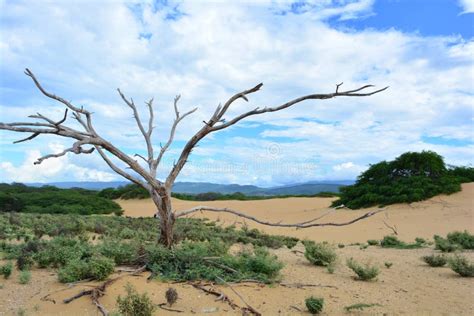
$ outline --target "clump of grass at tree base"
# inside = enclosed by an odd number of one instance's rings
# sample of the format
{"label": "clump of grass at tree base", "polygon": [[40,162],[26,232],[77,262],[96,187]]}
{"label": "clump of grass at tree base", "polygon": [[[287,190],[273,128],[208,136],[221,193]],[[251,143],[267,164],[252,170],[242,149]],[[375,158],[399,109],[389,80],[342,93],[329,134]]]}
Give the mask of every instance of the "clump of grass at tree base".
{"label": "clump of grass at tree base", "polygon": [[351,258],[347,260],[347,266],[356,273],[357,276],[359,280],[368,281],[373,279],[378,276],[380,272],[379,268],[375,266],[368,263],[367,263],[363,265],[359,263],[352,258]]}
{"label": "clump of grass at tree base", "polygon": [[448,260],[449,265],[452,270],[457,273],[462,277],[474,277],[474,262],[470,262],[467,258],[458,254]]}
{"label": "clump of grass at tree base", "polygon": [[312,296],[305,299],[305,304],[308,310],[311,314],[319,314],[323,310],[324,304],[324,298],[320,298]]}
{"label": "clump of grass at tree base", "polygon": [[427,256],[424,256],[423,255],[422,260],[430,266],[433,267],[441,267],[447,264],[448,260],[448,259],[446,256],[442,255],[431,255]]}
{"label": "clump of grass at tree base", "polygon": [[117,298],[117,302],[118,308],[120,315],[127,316],[151,316],[156,309],[155,305],[151,300],[147,293],[139,294],[132,285],[128,283],[125,287],[126,293],[127,293],[125,297],[119,296]]}
{"label": "clump of grass at tree base", "polygon": [[153,246],[146,249],[147,253],[144,259],[148,268],[154,276],[166,280],[182,281],[203,279],[218,282],[222,280],[236,282],[246,279],[252,279],[268,283],[276,281],[283,266],[283,264],[277,260],[276,256],[270,254],[264,248],[256,247],[253,253],[247,252],[243,252],[235,256],[227,254],[228,246],[215,240],[210,242],[185,242],[171,250],[165,248],[160,246]]}
{"label": "clump of grass at tree base", "polygon": [[12,262],[8,262],[0,267],[0,274],[3,275],[4,279],[8,279],[11,275],[13,270],[13,264]]}
{"label": "clump of grass at tree base", "polygon": [[336,262],[337,256],[334,246],[326,242],[318,243],[312,241],[305,240],[303,243],[305,247],[305,251],[304,255],[308,261],[317,266],[327,266],[332,264]]}
{"label": "clump of grass at tree base", "polygon": [[427,246],[426,241],[423,239],[418,239],[413,243],[407,243],[400,240],[395,236],[384,236],[384,237],[380,242],[381,247],[386,248],[407,249],[413,249],[425,247]]}

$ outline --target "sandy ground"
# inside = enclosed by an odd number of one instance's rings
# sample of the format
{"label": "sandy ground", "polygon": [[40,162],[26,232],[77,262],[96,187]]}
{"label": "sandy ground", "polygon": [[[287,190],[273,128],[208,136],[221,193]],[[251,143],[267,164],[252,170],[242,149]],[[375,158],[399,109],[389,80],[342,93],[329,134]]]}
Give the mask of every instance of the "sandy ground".
{"label": "sandy ground", "polygon": [[[420,203],[390,206],[385,214],[380,214],[351,226],[335,228],[313,228],[305,230],[284,229],[261,226],[247,221],[248,226],[260,228],[269,233],[290,235],[298,237],[346,244],[346,248],[338,249],[339,263],[334,274],[330,274],[323,268],[311,266],[299,251],[305,250],[300,243],[292,250],[284,248],[273,251],[286,266],[282,271],[282,281],[288,283],[308,283],[321,286],[298,288],[249,284],[233,285],[233,289],[248,303],[264,315],[310,315],[304,309],[304,299],[311,295],[323,297],[325,301],[324,315],[345,315],[344,306],[360,303],[376,303],[381,305],[354,314],[371,315],[474,315],[474,280],[458,276],[448,268],[430,268],[421,261],[419,257],[435,252],[432,248],[408,250],[384,249],[372,246],[362,251],[358,246],[348,246],[349,243],[364,242],[368,239],[379,239],[391,232],[382,221],[392,226],[396,226],[401,239],[410,241],[417,237],[432,238],[433,234],[443,235],[454,230],[465,230],[474,231],[473,219],[474,183],[463,185],[463,191],[450,196],[441,196]],[[79,284],[71,287],[58,283],[54,271],[35,270],[30,285],[19,285],[17,279],[17,272],[8,280],[0,279],[0,315],[16,315],[21,307],[29,315],[100,315],[88,297],[83,297],[67,305],[63,304],[62,300],[94,285],[94,283]],[[176,288],[180,298],[173,308],[184,311],[178,315],[204,314],[219,315],[225,314],[240,315],[240,311],[232,308],[188,284],[171,284],[155,281],[147,282],[148,272],[138,276],[125,276],[109,287],[101,302],[108,310],[115,310],[116,296],[124,294],[124,285],[128,282],[135,286],[139,292],[147,292],[156,304],[164,302],[164,293],[169,286]],[[205,205],[236,208],[252,215],[274,221],[297,222],[310,219],[324,213],[332,199],[310,198],[290,198],[260,201],[229,201],[209,202]],[[369,261],[380,266],[381,272],[375,282],[354,281],[353,274],[345,265],[346,259],[352,257],[361,261]],[[128,216],[152,216],[153,210],[150,200],[120,202]],[[344,221],[367,211],[346,211],[342,210],[324,217],[323,221]],[[223,224],[235,223],[236,219],[228,215],[197,214],[201,217],[217,219]],[[240,306],[246,305],[228,286],[218,286],[218,290],[225,293]],[[201,203],[174,200],[178,211]],[[158,309],[156,315],[179,314]],[[394,263],[390,270],[384,267],[385,262]],[[465,255],[474,260],[474,252],[466,252]],[[41,300],[48,293],[51,300]]]}

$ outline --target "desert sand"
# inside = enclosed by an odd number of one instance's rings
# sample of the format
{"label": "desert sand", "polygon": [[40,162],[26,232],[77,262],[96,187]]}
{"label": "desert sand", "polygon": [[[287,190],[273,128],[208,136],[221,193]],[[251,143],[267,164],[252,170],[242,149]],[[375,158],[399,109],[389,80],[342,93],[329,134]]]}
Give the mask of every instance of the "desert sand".
{"label": "desert sand", "polygon": [[[286,266],[282,271],[282,281],[288,283],[308,283],[320,286],[298,288],[281,286],[264,286],[252,283],[233,285],[233,289],[238,292],[245,302],[226,286],[216,286],[242,307],[246,302],[265,315],[308,315],[304,306],[304,299],[310,295],[325,297],[324,315],[345,315],[344,306],[360,303],[376,303],[380,305],[355,314],[375,315],[474,315],[474,280],[460,277],[448,268],[430,268],[419,257],[436,252],[431,248],[408,250],[387,249],[372,247],[363,250],[350,243],[365,242],[369,239],[379,239],[393,232],[384,223],[396,228],[400,239],[411,242],[415,237],[431,238],[435,234],[443,235],[454,230],[474,231],[473,219],[474,183],[464,184],[462,192],[447,196],[439,196],[423,202],[390,206],[385,212],[350,226],[313,228],[297,230],[264,226],[247,221],[245,225],[261,229],[270,234],[282,234],[320,241],[327,241],[346,244],[346,248],[338,249],[339,263],[333,275],[329,274],[326,269],[310,265],[301,253],[305,249],[300,243],[292,250],[284,248],[273,251]],[[83,297],[65,306],[61,300],[98,283],[81,283],[71,287],[58,283],[54,271],[34,270],[31,285],[19,285],[15,274],[10,280],[0,282],[4,286],[0,291],[0,315],[15,315],[20,307],[25,309],[27,315],[100,315],[88,297]],[[173,308],[184,311],[180,315],[202,314],[219,315],[225,314],[240,315],[240,310],[233,310],[225,303],[187,284],[169,284],[157,281],[147,282],[148,273],[143,273],[139,276],[126,276],[110,286],[100,302],[109,310],[115,310],[116,296],[124,294],[124,285],[128,282],[135,286],[139,292],[148,292],[154,303],[164,303],[164,293],[169,286],[176,288],[180,298]],[[199,205],[233,208],[257,217],[273,221],[298,222],[311,219],[326,213],[332,199],[322,198],[288,198],[259,201],[218,201],[205,203],[173,200],[176,209],[180,210]],[[352,257],[361,261],[369,261],[380,266],[381,272],[376,281],[366,282],[354,280],[352,272],[345,265],[346,259]],[[119,201],[128,216],[152,216],[154,212],[152,203],[148,200]],[[338,222],[362,215],[369,210],[352,211],[339,210],[322,218],[321,222]],[[201,213],[193,216],[217,220],[221,225],[244,224],[241,220],[227,214],[213,214]],[[158,309],[156,315],[178,314]],[[464,252],[470,260],[474,260],[474,252]],[[394,263],[390,270],[384,267],[385,262]],[[47,293],[49,300],[41,300]],[[234,245],[236,249],[244,246]]]}

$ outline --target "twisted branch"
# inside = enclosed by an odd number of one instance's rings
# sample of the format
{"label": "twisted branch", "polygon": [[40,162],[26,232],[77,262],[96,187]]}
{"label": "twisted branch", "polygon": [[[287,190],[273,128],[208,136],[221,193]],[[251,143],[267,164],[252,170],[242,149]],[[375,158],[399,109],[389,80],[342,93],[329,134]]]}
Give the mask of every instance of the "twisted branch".
{"label": "twisted branch", "polygon": [[320,223],[315,223],[313,222],[321,218],[321,216],[312,220],[296,223],[268,222],[232,209],[226,208],[219,208],[203,206],[198,206],[175,214],[175,218],[181,217],[197,212],[207,211],[220,213],[218,212],[228,213],[256,222],[256,223],[268,226],[281,227],[308,228],[313,227],[336,226],[346,226],[375,215],[386,210],[386,208],[383,208],[368,212],[363,215],[346,222],[336,223],[332,222]]}

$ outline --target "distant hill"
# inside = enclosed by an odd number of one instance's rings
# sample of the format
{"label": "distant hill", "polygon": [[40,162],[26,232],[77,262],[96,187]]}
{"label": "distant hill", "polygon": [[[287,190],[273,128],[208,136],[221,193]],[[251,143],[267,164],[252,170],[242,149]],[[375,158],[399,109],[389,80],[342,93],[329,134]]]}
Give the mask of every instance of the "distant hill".
{"label": "distant hill", "polygon": [[[204,182],[176,182],[173,187],[173,192],[178,193],[195,194],[213,192],[224,194],[230,194],[240,192],[246,195],[252,195],[256,196],[263,195],[309,195],[316,194],[320,192],[339,192],[339,188],[343,186],[353,184],[353,180],[341,180],[340,182],[326,181],[315,181],[304,183],[298,183],[289,185],[266,188],[250,185],[228,184],[220,184]],[[59,188],[81,188],[93,190],[101,190],[107,188],[115,188],[129,184],[129,182],[119,181],[113,182],[63,182],[41,183],[28,183],[28,185],[38,187],[46,185],[55,186]]]}

